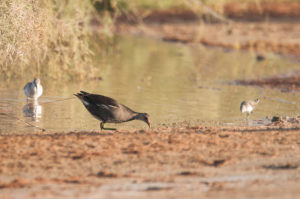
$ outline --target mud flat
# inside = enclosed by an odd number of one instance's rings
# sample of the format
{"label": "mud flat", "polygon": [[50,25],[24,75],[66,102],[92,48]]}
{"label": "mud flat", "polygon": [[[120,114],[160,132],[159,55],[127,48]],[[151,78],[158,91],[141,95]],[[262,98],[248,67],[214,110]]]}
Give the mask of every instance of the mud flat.
{"label": "mud flat", "polygon": [[20,134],[0,135],[0,193],[2,198],[103,198],[184,198],[227,198],[238,197],[261,198],[265,197],[278,198],[292,198],[300,194],[300,175],[299,171],[300,159],[300,131],[299,118],[289,119],[285,121],[279,121],[263,127],[210,127],[198,126],[174,128],[163,128],[152,130],[146,130],[107,132],[43,132],[31,134]]}
{"label": "mud flat", "polygon": [[275,76],[261,79],[247,80],[239,80],[235,82],[242,85],[259,86],[271,88],[274,88],[279,89],[285,92],[294,91],[300,91],[300,77],[299,70],[296,74],[289,76],[281,77],[283,76]]}
{"label": "mud flat", "polygon": [[202,15],[199,16],[197,13],[190,10],[167,10],[140,12],[138,21],[137,17],[127,16],[123,16],[118,19],[113,31],[118,34],[127,34],[144,36],[158,38],[169,41],[188,43],[198,43],[210,46],[215,46],[232,49],[237,49],[252,50],[261,53],[267,53],[271,52],[288,55],[300,55],[300,3],[264,3],[260,5],[256,4],[241,4],[237,3],[225,4],[223,9],[224,15],[227,19],[226,23],[217,20],[210,23],[204,21]]}

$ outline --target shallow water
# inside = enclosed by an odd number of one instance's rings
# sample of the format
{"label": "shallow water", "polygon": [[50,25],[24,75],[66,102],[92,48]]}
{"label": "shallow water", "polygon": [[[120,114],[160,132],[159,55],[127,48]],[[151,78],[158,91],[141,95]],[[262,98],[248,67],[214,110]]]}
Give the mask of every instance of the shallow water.
{"label": "shallow water", "polygon": [[[221,124],[230,125],[246,125],[245,118],[239,111],[241,100],[261,98],[261,101],[250,118],[250,125],[263,125],[265,116],[293,116],[298,114],[300,110],[300,94],[296,92],[283,92],[266,88],[241,86],[228,83],[238,79],[249,79],[279,74],[288,74],[299,68],[299,63],[276,55],[268,54],[266,60],[258,62],[255,58],[255,53],[231,51],[215,48],[208,48],[198,45],[189,45],[165,42],[151,39],[125,37],[127,38],[117,38],[113,48],[107,51],[105,61],[101,55],[98,61],[102,80],[87,80],[80,82],[66,82],[52,81],[41,76],[41,82],[44,88],[44,92],[37,104],[27,104],[22,90],[27,81],[32,81],[33,76],[29,75],[25,76],[21,79],[10,81],[0,80],[0,133],[41,131],[37,127],[52,131],[87,130],[99,130],[99,122],[90,115],[81,103],[73,94],[81,90],[110,96],[137,111],[150,113],[153,128],[165,125],[183,125],[194,124],[217,125]],[[107,127],[115,127],[122,129],[147,128],[147,125],[139,121],[133,121],[128,123],[118,124],[107,124]]]}

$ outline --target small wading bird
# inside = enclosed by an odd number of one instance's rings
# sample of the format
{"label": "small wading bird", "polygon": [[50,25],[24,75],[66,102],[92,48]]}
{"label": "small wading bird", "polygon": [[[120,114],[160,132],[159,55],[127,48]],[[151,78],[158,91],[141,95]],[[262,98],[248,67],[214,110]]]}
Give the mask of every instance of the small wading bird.
{"label": "small wading bird", "polygon": [[143,121],[148,124],[149,128],[150,126],[149,114],[145,113],[139,113],[132,110],[126,106],[121,104],[115,100],[109,97],[104,96],[102,95],[92,94],[82,91],[79,92],[81,93],[73,94],[81,100],[87,110],[97,119],[101,121],[100,124],[100,128],[104,130],[117,130],[113,128],[104,128],[104,124],[107,123],[120,123],[129,121],[134,120],[139,120]]}
{"label": "small wading bird", "polygon": [[42,95],[43,91],[42,85],[40,83],[40,79],[38,78],[36,78],[32,81],[34,82],[29,82],[25,85],[24,90],[24,92],[27,97],[27,99],[29,98],[33,98],[35,100]]}
{"label": "small wading bird", "polygon": [[240,109],[241,113],[247,112],[245,113],[247,113],[247,117],[251,114],[256,105],[258,104],[260,100],[258,99],[254,99],[256,100],[251,100],[243,101],[240,106]]}

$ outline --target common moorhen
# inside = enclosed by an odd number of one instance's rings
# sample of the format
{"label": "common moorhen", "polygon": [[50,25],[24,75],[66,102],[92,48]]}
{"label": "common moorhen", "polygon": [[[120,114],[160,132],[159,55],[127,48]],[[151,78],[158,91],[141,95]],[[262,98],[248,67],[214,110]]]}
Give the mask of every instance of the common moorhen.
{"label": "common moorhen", "polygon": [[84,91],[80,91],[80,93],[74,94],[77,97],[81,100],[87,110],[97,119],[101,121],[100,124],[100,128],[104,130],[115,130],[117,129],[109,128],[104,128],[104,124],[107,123],[120,123],[129,121],[134,120],[139,120],[143,121],[148,124],[149,128],[150,126],[149,114],[145,113],[139,113],[134,111],[126,106],[121,104],[117,101],[116,100],[109,97],[103,96],[104,95],[91,94]]}

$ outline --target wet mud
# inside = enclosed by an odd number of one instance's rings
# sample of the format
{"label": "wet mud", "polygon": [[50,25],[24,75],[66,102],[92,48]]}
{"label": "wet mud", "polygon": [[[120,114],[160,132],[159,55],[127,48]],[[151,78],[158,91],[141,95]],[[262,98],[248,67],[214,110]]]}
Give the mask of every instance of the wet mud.
{"label": "wet mud", "polygon": [[235,83],[243,85],[255,86],[259,86],[268,88],[272,88],[279,89],[284,92],[296,91],[300,91],[300,74],[298,73],[295,74],[295,75],[283,77],[281,76],[277,76],[260,79],[248,80],[239,80],[235,81]]}

